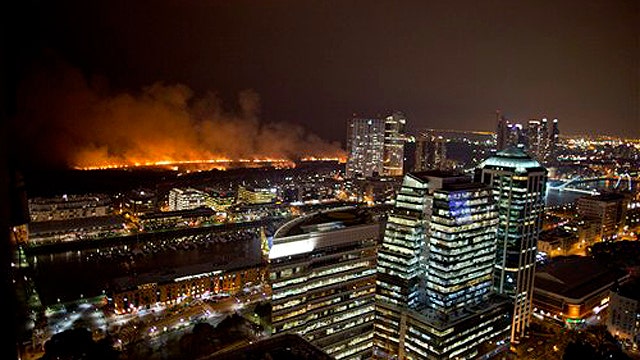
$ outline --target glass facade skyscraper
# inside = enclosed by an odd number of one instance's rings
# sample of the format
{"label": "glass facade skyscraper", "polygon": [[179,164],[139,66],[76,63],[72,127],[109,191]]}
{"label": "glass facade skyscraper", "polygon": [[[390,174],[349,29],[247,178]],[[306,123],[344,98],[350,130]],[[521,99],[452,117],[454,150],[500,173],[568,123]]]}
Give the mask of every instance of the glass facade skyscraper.
{"label": "glass facade skyscraper", "polygon": [[429,171],[406,174],[393,209],[388,218],[382,243],[378,253],[375,330],[374,335],[375,355],[380,358],[391,357],[413,359],[472,358],[478,356],[478,345],[492,340],[501,341],[507,335],[510,321],[508,305],[504,298],[494,296],[491,287],[492,275],[495,258],[495,239],[498,216],[490,188],[483,184],[472,182],[470,177],[441,171]]}
{"label": "glass facade skyscraper", "polygon": [[426,211],[428,207],[428,184],[419,178],[412,175],[405,175],[400,191],[396,196],[395,205],[388,217],[382,244],[378,252],[377,299],[395,305],[412,307],[418,305],[420,285],[425,273],[425,261],[423,252],[426,251],[426,222],[428,218]]}
{"label": "glass facade skyscraper", "polygon": [[519,147],[510,147],[483,161],[476,169],[476,180],[484,183],[492,187],[494,200],[497,205],[499,216],[497,232],[497,245],[493,284],[496,291],[513,299],[514,307],[511,341],[516,342],[523,336],[529,324],[531,315],[537,247],[537,242],[541,228],[545,201],[547,171],[540,163],[529,156]]}
{"label": "glass facade skyscraper", "polygon": [[429,227],[430,231],[428,250],[427,277],[426,285],[427,303],[436,315],[446,320],[467,308],[483,302],[491,290],[493,268],[495,260],[495,229],[498,222],[498,215],[489,189],[481,183],[448,183],[443,189],[434,190],[431,219]]}

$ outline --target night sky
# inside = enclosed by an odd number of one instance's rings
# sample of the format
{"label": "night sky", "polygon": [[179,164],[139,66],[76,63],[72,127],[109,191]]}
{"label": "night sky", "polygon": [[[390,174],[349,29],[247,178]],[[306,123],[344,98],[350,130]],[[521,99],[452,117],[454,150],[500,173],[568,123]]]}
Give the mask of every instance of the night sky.
{"label": "night sky", "polygon": [[[343,144],[346,133],[345,121],[353,114],[375,115],[398,109],[407,115],[410,132],[425,128],[447,128],[493,131],[497,108],[515,122],[546,116],[559,119],[561,133],[605,134],[640,137],[640,2],[636,0],[522,1],[229,1],[197,0],[113,1],[26,1],[15,11],[13,32],[17,35],[13,77],[17,90],[16,108],[22,125],[34,121],[57,122],[56,118],[33,121],[34,113],[24,116],[24,103],[34,107],[42,100],[30,101],[31,94],[63,90],[72,76],[95,96],[117,97],[123,93],[135,94],[154,84],[163,84],[164,90],[187,89],[189,104],[211,92],[228,112],[243,113],[246,109],[238,94],[252,94],[251,117],[261,123],[275,122],[296,125],[328,142]],[[47,131],[57,137],[66,131]],[[67,114],[69,109],[47,109]],[[41,90],[46,82],[57,85]]]}

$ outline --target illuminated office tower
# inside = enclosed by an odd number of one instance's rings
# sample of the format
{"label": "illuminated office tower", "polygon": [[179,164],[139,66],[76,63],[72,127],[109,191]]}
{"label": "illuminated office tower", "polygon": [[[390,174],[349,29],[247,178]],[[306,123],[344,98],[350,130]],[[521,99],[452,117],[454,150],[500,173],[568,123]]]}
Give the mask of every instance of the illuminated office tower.
{"label": "illuminated office tower", "polygon": [[380,222],[366,209],[342,208],[308,215],[288,222],[275,233],[269,256],[269,274],[272,291],[272,323],[274,333],[297,333],[336,359],[352,359],[371,358],[373,343],[373,334],[376,250],[380,232]]}
{"label": "illuminated office tower", "polygon": [[404,176],[401,188],[395,199],[395,204],[388,217],[382,245],[378,251],[377,275],[377,299],[386,303],[402,307],[419,307],[420,284],[425,275],[426,260],[423,253],[426,249],[426,236],[429,205],[428,182],[412,173]]}
{"label": "illuminated office tower", "polygon": [[470,177],[442,171],[413,172],[405,176],[393,209],[389,215],[382,244],[378,252],[376,303],[376,317],[374,329],[374,357],[405,359],[443,359],[447,358],[470,359],[480,356],[479,344],[498,344],[508,336],[511,311],[505,298],[495,295],[491,288],[492,276],[495,257],[497,214],[490,188],[483,184],[472,182]]}
{"label": "illuminated office tower", "polygon": [[383,159],[383,175],[388,176],[403,176],[404,154],[404,150],[405,136],[404,131],[406,123],[406,118],[401,112],[394,112],[385,118],[384,154]]}
{"label": "illuminated office tower", "polygon": [[493,188],[494,200],[498,207],[499,217],[497,232],[497,249],[493,283],[496,291],[512,298],[514,306],[511,341],[516,342],[525,332],[531,317],[537,246],[544,211],[547,171],[540,163],[529,156],[519,147],[513,147],[502,151],[482,162],[476,169],[476,180],[489,185]]}
{"label": "illuminated office tower", "polygon": [[498,214],[493,201],[491,190],[486,185],[454,178],[454,182],[443,184],[442,188],[434,191],[433,198],[431,219],[429,227],[429,235],[426,292],[428,299],[427,303],[437,317],[447,320],[454,317],[468,307],[480,304],[486,299],[491,290],[493,269],[495,261],[495,252],[496,226],[498,222]]}
{"label": "illuminated office tower", "polygon": [[538,160],[542,161],[545,164],[550,164],[556,162],[557,151],[557,147],[559,139],[558,118],[554,119],[551,123],[546,119],[548,118],[543,118],[541,125],[541,133],[543,138],[541,142],[542,146],[542,156]]}
{"label": "illuminated office tower", "polygon": [[346,177],[370,177],[375,174],[382,175],[383,171],[385,128],[385,120],[380,118],[365,118],[353,117],[348,121],[347,136],[347,145],[348,157],[346,165]]}

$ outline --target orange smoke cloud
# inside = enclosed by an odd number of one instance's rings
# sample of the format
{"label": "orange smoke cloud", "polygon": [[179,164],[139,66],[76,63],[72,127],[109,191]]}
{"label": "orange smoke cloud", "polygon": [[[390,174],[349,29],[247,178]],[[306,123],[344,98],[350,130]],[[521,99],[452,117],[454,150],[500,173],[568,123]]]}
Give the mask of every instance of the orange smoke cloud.
{"label": "orange smoke cloud", "polygon": [[104,89],[101,81],[89,81],[76,69],[63,66],[64,71],[39,71],[24,84],[19,95],[19,106],[16,124],[20,142],[29,161],[52,163],[75,167],[88,167],[112,165],[129,165],[151,163],[219,159],[234,160],[259,159],[344,158],[344,152],[337,143],[329,143],[299,126],[282,123],[266,123],[259,120],[260,97],[249,89],[238,94],[237,110],[224,109],[221,99],[211,92],[197,97],[191,89],[183,85],[167,85],[159,82],[135,92],[113,94]]}

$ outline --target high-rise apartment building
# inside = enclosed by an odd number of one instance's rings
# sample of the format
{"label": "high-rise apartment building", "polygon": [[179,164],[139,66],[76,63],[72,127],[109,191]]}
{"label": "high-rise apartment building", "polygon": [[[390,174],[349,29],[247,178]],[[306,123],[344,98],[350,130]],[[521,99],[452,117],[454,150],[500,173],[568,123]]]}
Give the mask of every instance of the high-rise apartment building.
{"label": "high-rise apartment building", "polygon": [[416,158],[414,171],[418,172],[421,171],[437,169],[444,169],[446,166],[446,145],[445,141],[441,136],[437,136],[433,131],[425,131],[420,134],[417,140],[416,149]]}
{"label": "high-rise apartment building", "polygon": [[479,356],[479,345],[499,342],[507,336],[510,322],[510,310],[504,298],[494,296],[491,285],[495,254],[497,213],[490,188],[483,184],[472,182],[470,177],[441,171],[414,172],[405,175],[393,209],[388,218],[382,244],[378,252],[375,329],[374,334],[375,356],[381,358],[416,359],[441,359],[448,358],[469,359]]}
{"label": "high-rise apartment building", "polygon": [[537,248],[537,242],[541,229],[545,200],[547,170],[538,162],[525,153],[521,147],[510,147],[483,161],[476,169],[476,180],[492,186],[494,199],[498,207],[499,219],[497,231],[497,250],[493,284],[496,292],[510,296],[514,303],[514,310],[511,339],[515,343],[523,335],[530,322]]}
{"label": "high-rise apartment building", "polygon": [[553,119],[552,125],[549,132],[549,149],[548,162],[555,162],[558,154],[559,131],[558,124],[558,118]]}
{"label": "high-rise apartment building", "polygon": [[543,117],[541,121],[541,126],[540,130],[542,138],[541,145],[541,157],[540,161],[544,162],[548,159],[550,146],[549,141],[550,137],[549,136],[549,123],[547,118]]}
{"label": "high-rise apartment building", "polygon": [[496,147],[497,151],[503,150],[512,146],[523,143],[525,140],[525,132],[521,124],[509,122],[500,111],[497,111],[496,116],[497,116],[496,139]]}
{"label": "high-rise apartment building", "polygon": [[384,154],[383,159],[383,175],[388,176],[403,176],[404,152],[404,144],[406,139],[405,132],[406,119],[405,115],[400,112],[394,112],[385,118]]}
{"label": "high-rise apartment building", "polygon": [[526,136],[526,145],[529,152],[533,157],[539,161],[543,161],[545,152],[545,143],[547,139],[546,135],[543,131],[541,120],[533,119],[528,122]]}
{"label": "high-rise apartment building", "polygon": [[346,177],[370,177],[375,175],[384,176],[402,176],[404,168],[404,146],[406,139],[405,131],[406,117],[400,112],[395,112],[384,118],[372,118],[354,117],[349,120],[347,131],[347,145],[348,157],[346,167]]}
{"label": "high-rise apartment building", "polygon": [[502,150],[506,147],[507,143],[508,131],[507,127],[508,123],[506,118],[500,113],[499,109],[496,113],[496,148],[498,151]]}
{"label": "high-rise apartment building", "polygon": [[368,358],[372,355],[376,261],[376,251],[380,234],[380,223],[368,210],[355,208],[341,208],[313,214],[293,220],[282,227],[275,233],[272,246],[269,253],[269,277],[272,289],[272,323],[274,333],[297,333],[336,359],[355,359]]}
{"label": "high-rise apartment building", "polygon": [[523,143],[531,156],[543,164],[549,164],[555,162],[555,158],[557,154],[557,146],[559,139],[558,119],[553,119],[550,125],[546,117],[541,119],[542,120],[534,119],[530,120],[527,125],[525,141]]}
{"label": "high-rise apartment building", "polygon": [[346,177],[370,177],[375,174],[382,175],[383,171],[383,163],[385,139],[385,120],[378,118],[369,118],[353,117],[348,121],[347,136],[347,145],[348,157],[346,165]]}

